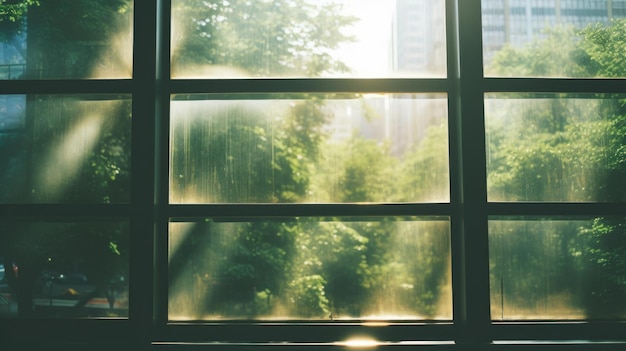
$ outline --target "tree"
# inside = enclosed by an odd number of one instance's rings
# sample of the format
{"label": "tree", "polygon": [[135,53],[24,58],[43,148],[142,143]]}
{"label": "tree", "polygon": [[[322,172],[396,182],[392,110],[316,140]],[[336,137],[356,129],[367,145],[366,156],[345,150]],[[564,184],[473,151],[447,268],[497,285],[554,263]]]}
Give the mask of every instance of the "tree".
{"label": "tree", "polygon": [[[589,268],[585,306],[590,318],[623,318],[626,314],[626,308],[615,308],[626,296],[626,267],[624,257],[626,246],[626,217],[602,217],[594,220],[591,227],[581,231],[581,235],[585,238],[588,247],[583,256],[589,264]],[[586,39],[582,44],[588,56],[596,76],[617,77],[626,77],[626,60],[619,52],[626,42],[626,20],[614,21],[612,27],[594,26],[584,29],[583,34]],[[622,95],[609,95],[611,104],[602,111],[608,116],[611,124],[607,137],[608,170],[605,180],[608,189],[606,197],[608,201],[626,201],[626,190],[623,185],[626,174],[626,98]]]}
{"label": "tree", "polygon": [[173,3],[174,32],[172,65],[173,69],[173,76],[186,76],[200,73],[214,65],[219,71],[204,72],[210,75],[218,75],[230,69],[247,76],[318,76],[324,73],[344,72],[349,69],[332,55],[332,50],[352,38],[342,33],[342,29],[352,24],[355,18],[340,14],[340,4],[334,1],[315,2],[304,0],[253,1],[237,0],[218,2],[194,1],[177,1]]}
{"label": "tree", "polygon": [[400,201],[440,201],[441,197],[445,198],[449,193],[449,161],[447,144],[443,144],[447,147],[442,147],[442,140],[447,140],[448,134],[447,125],[442,124],[429,127],[423,140],[418,144],[413,146],[405,156],[402,163],[402,167],[399,172],[402,176],[397,186],[398,197]]}
{"label": "tree", "polygon": [[[322,96],[274,94],[270,96],[239,96],[237,101],[227,96],[210,104],[181,102],[189,109],[174,110],[172,161],[174,202],[297,202],[305,200],[319,149],[326,139],[325,125],[332,116],[325,108]],[[194,72],[217,67],[220,72],[228,71],[228,67],[245,72],[239,74],[255,76],[318,75],[348,69],[331,55],[332,50],[350,38],[340,32],[342,28],[352,23],[353,19],[339,14],[335,2],[322,3],[302,1],[233,1],[217,3],[190,1],[174,2],[173,76],[185,76],[188,69]],[[205,314],[222,314],[228,317],[257,318],[282,307],[300,316],[325,318],[330,308],[324,292],[333,276],[322,276],[323,270],[305,272],[297,268],[296,243],[326,235],[329,231],[316,224],[313,232],[305,230],[307,225],[296,222],[252,221],[239,224],[235,230],[229,232],[228,249],[216,250],[215,242],[199,232],[189,242],[207,238],[204,245],[181,245],[180,253],[205,252],[217,260],[220,256],[230,264],[211,274],[219,281],[205,295],[209,300]],[[204,258],[199,255],[185,255],[193,276],[204,276],[207,269]],[[174,269],[174,274],[190,275],[182,270]],[[181,278],[193,285],[192,278]],[[170,262],[178,268],[184,263]]]}
{"label": "tree", "polygon": [[[619,94],[594,94],[592,101],[565,94],[555,96],[550,100],[522,100],[522,106],[507,104],[504,109],[494,105],[488,128],[489,158],[489,194],[491,200],[578,201],[624,201],[626,197],[623,185],[626,174],[626,113],[624,96]],[[551,30],[541,39],[524,48],[516,49],[508,47],[497,54],[491,68],[498,75],[590,77],[626,77],[626,64],[620,50],[626,41],[626,21],[620,20],[607,25],[594,25],[578,31],[572,28]],[[626,312],[618,307],[626,295],[624,263],[622,258],[626,241],[623,217],[599,217],[575,230],[576,236],[562,239],[557,251],[542,256],[567,257],[564,272],[576,272],[582,276],[583,291],[579,291],[580,303],[588,318],[622,318]],[[540,253],[542,249],[541,240],[537,240],[523,251]],[[532,282],[532,276],[522,278],[518,275],[518,282]],[[520,127],[509,132],[504,128],[506,124]],[[507,115],[497,116],[495,111],[506,111]],[[524,295],[526,289],[517,289],[517,293]],[[541,230],[548,236],[549,226]],[[494,272],[499,270],[497,260]]]}
{"label": "tree", "polygon": [[[3,234],[0,238],[2,263],[6,270],[7,281],[17,303],[19,317],[33,317],[41,314],[34,309],[33,297],[64,298],[56,292],[53,296],[44,289],[45,284],[51,284],[56,282],[46,281],[43,272],[56,272],[66,274],[79,273],[87,275],[88,282],[92,287],[90,291],[81,291],[77,297],[75,311],[65,311],[59,314],[63,317],[72,316],[85,316],[86,312],[81,309],[93,296],[106,296],[111,306],[115,303],[116,295],[123,286],[112,286],[120,282],[119,276],[128,277],[128,228],[125,222],[63,222],[57,223],[41,221],[22,221],[16,220],[3,224],[1,228]],[[55,315],[53,310],[50,315]]]}
{"label": "tree", "polygon": [[18,33],[23,30],[23,22],[30,7],[39,5],[39,0],[2,0],[0,3],[0,40],[4,41],[9,40]]}
{"label": "tree", "polygon": [[[107,72],[103,74],[105,78],[122,76],[128,78],[131,74],[129,67],[131,58],[130,41],[132,18],[132,0],[38,0],[39,6],[30,6],[28,14],[28,40],[27,77],[36,79],[43,78],[47,79],[68,78],[81,79],[97,77],[103,71]],[[120,32],[125,34],[124,38],[119,37]]]}
{"label": "tree", "polygon": [[[7,202],[116,203],[129,202],[130,166],[130,102],[123,96],[57,96],[31,95],[26,99],[24,133],[15,139],[22,152],[9,163],[9,180],[17,190],[8,193]],[[71,315],[84,316],[85,312],[80,309],[93,294],[107,297],[112,308],[116,292],[112,280],[128,276],[128,227],[115,220],[106,223],[75,220],[60,221],[32,218],[9,220],[2,228],[0,252],[5,267],[9,267],[8,282],[18,302],[18,315],[29,316],[33,314],[33,295],[37,294],[44,270],[54,269],[64,273],[83,272],[94,288],[91,294],[79,296],[76,313],[67,311]],[[102,65],[103,49],[119,27],[119,16],[127,19],[132,1],[42,1],[21,0],[1,3],[0,21],[4,26],[7,19],[14,24],[12,31],[3,29],[3,34],[13,36],[18,32],[27,33],[27,73],[32,78],[89,78],[96,66]]]}

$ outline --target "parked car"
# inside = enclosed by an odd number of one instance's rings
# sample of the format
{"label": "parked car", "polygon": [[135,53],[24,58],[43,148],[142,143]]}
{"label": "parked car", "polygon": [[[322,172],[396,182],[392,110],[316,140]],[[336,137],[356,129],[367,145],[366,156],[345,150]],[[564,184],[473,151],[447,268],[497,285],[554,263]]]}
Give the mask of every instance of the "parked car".
{"label": "parked car", "polygon": [[86,275],[82,273],[76,272],[66,273],[54,271],[42,271],[38,281],[38,287],[36,290],[36,295],[48,298],[78,298],[83,295],[91,293],[96,287],[90,284]]}

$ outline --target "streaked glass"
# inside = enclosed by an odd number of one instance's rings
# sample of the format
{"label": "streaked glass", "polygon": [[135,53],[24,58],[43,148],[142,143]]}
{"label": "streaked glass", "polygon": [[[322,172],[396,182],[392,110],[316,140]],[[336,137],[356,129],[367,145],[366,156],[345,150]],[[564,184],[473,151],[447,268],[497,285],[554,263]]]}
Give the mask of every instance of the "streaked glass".
{"label": "streaked glass", "polygon": [[218,95],[175,95],[171,100],[170,203],[296,203],[401,202],[449,202],[447,103],[445,94],[369,94],[287,95],[281,94],[259,95]]}
{"label": "streaked glass", "polygon": [[489,223],[490,288],[491,294],[491,316],[493,320],[589,320],[626,319],[626,308],[623,302],[625,294],[624,283],[626,279],[626,261],[623,254],[626,247],[626,219],[613,217],[584,218],[570,217],[553,218],[547,217],[519,217],[515,218],[494,217]]}
{"label": "streaked glass", "polygon": [[3,9],[0,14],[0,80],[23,79],[93,79],[132,78],[133,16],[134,0],[92,1],[62,0],[24,0],[2,5]]}
{"label": "streaked glass", "polygon": [[626,175],[626,156],[623,151],[626,146],[626,118],[622,111],[624,95],[576,94],[511,94],[491,93],[486,96],[485,105],[487,155],[488,201],[547,201],[570,202],[605,202],[626,200],[626,193],[622,185]]}
{"label": "streaked glass", "polygon": [[444,77],[446,71],[445,0],[399,0],[395,1],[357,0],[296,0],[260,1],[233,0],[228,1],[174,0],[172,4],[172,37],[171,76],[177,78],[305,77]]}
{"label": "streaked glass", "polygon": [[1,95],[0,100],[0,155],[0,179],[5,186],[0,191],[0,203],[119,203],[128,202],[130,194],[130,170],[131,102],[128,95]]}
{"label": "streaked glass", "polygon": [[171,222],[169,228],[169,284],[168,317],[169,321],[260,320],[452,320],[450,249],[450,226],[448,218],[367,218],[294,218],[271,220],[232,222],[215,219],[199,219],[194,222]]}

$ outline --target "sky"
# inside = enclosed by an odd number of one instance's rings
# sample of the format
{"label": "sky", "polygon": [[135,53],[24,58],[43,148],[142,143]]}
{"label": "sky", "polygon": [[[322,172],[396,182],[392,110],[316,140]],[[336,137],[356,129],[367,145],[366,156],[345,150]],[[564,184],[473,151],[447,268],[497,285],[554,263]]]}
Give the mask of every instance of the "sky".
{"label": "sky", "polygon": [[353,75],[373,77],[386,75],[389,71],[389,49],[391,34],[393,9],[396,1],[390,0],[344,0],[346,14],[357,16],[360,19],[348,33],[353,34],[357,36],[357,42],[344,45],[338,52],[339,57],[354,71]]}

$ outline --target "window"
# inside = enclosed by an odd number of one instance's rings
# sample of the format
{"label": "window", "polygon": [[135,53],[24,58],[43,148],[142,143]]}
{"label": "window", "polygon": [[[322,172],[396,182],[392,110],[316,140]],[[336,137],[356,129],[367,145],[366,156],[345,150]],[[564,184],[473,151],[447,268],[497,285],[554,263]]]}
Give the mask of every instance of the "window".
{"label": "window", "polygon": [[18,0],[0,4],[0,331],[0,344],[9,348],[190,350],[195,349],[430,349],[453,350],[496,349],[622,349],[626,344],[622,328],[626,317],[626,193],[622,184],[626,176],[626,120],[624,82],[626,63],[620,55],[624,45],[623,1],[585,1],[477,0],[413,0],[379,1],[334,0],[216,1],[184,0]]}

